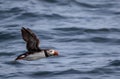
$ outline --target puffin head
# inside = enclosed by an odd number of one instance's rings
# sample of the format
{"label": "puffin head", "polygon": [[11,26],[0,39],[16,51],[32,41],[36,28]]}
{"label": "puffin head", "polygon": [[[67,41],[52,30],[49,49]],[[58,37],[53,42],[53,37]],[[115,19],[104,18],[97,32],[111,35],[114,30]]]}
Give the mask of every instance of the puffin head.
{"label": "puffin head", "polygon": [[27,56],[24,54],[20,55],[14,60],[21,60],[25,58]]}
{"label": "puffin head", "polygon": [[50,49],[48,51],[47,49],[47,54],[50,56],[58,56],[58,52],[56,50]]}

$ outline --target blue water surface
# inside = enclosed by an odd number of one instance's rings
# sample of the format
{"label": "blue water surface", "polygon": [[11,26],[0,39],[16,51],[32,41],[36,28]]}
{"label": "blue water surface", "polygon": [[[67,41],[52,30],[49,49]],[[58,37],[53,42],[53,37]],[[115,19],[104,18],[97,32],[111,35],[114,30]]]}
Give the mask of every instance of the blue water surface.
{"label": "blue water surface", "polygon": [[[120,79],[120,0],[0,0],[0,79]],[[33,61],[19,61],[15,62],[14,59],[19,55],[27,51],[26,49],[26,45],[21,36],[21,27],[26,27],[32,29],[36,33],[40,40],[40,48],[50,48],[55,49],[59,51],[59,57],[54,57],[44,58],[39,60]]]}

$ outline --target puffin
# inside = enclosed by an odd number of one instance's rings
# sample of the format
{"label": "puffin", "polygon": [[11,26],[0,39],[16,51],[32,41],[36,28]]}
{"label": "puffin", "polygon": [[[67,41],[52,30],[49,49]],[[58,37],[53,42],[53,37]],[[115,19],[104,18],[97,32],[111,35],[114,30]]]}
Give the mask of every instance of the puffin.
{"label": "puffin", "polygon": [[36,60],[43,58],[49,57],[52,56],[58,56],[58,51],[57,51],[53,49],[42,49],[39,47],[40,41],[36,35],[35,36],[35,32],[34,34],[31,29],[23,27],[22,26],[21,32],[23,40],[26,42],[26,46],[27,52],[24,53],[19,55],[15,60],[25,60],[29,61]]}

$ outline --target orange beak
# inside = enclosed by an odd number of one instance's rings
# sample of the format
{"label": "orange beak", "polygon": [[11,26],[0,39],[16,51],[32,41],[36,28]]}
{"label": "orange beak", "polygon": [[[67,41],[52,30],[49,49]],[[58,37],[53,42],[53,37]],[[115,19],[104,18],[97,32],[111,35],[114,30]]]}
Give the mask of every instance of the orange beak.
{"label": "orange beak", "polygon": [[58,52],[56,50],[54,53],[54,56],[58,56]]}

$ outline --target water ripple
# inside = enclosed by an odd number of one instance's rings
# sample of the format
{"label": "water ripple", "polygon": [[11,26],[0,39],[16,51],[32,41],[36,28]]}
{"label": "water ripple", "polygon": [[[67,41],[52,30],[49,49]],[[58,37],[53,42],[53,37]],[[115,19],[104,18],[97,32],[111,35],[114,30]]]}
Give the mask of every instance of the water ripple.
{"label": "water ripple", "polygon": [[83,2],[78,0],[74,0],[72,1],[78,5],[88,8],[109,8],[113,6],[115,4],[111,3],[108,2],[104,3],[101,2],[101,4],[96,3],[98,2],[94,3],[96,2],[92,3],[88,2],[90,3],[86,2]]}
{"label": "water ripple", "polygon": [[70,27],[68,28],[54,28],[53,30],[65,32],[69,32],[74,31],[74,32],[78,31],[81,32],[94,33],[101,33],[104,32],[102,33],[115,32],[120,32],[120,29],[116,28],[106,28],[96,29],[82,28],[74,27]]}
{"label": "water ripple", "polygon": [[61,15],[53,13],[54,14],[39,14],[30,12],[27,12],[23,13],[15,18],[18,19],[31,19],[29,18],[34,19],[38,19],[36,20],[44,18],[51,19],[64,19],[65,17]]}
{"label": "water ripple", "polygon": [[30,75],[35,76],[47,76],[53,74],[55,72],[45,71],[44,72],[40,71],[41,72],[35,72],[32,74]]}
{"label": "water ripple", "polygon": [[20,9],[22,8],[15,7],[10,9],[4,10],[0,10],[1,15],[0,13],[0,19],[2,20],[6,18],[10,18],[10,16],[14,16],[19,14],[20,13],[24,11],[25,10]]}
{"label": "water ripple", "polygon": [[10,65],[15,66],[21,66],[25,65],[25,64],[15,61],[8,61],[4,63]]}
{"label": "water ripple", "polygon": [[109,66],[120,66],[120,60],[113,60],[115,61],[111,61],[109,64]]}
{"label": "water ripple", "polygon": [[95,69],[88,71],[82,71],[74,69],[69,69],[62,71],[56,71],[50,72],[52,71],[47,71],[41,72],[43,71],[37,72],[35,72],[29,75],[36,76],[52,76],[61,75],[65,75],[69,74],[67,75],[74,74],[90,74],[99,75],[106,74],[110,74],[114,73],[112,69],[108,68],[95,68]]}
{"label": "water ripple", "polygon": [[10,53],[0,52],[0,56],[12,56],[16,54]]}
{"label": "water ripple", "polygon": [[12,34],[14,33],[9,33],[5,32],[7,33],[1,32],[0,33],[0,38],[1,36],[0,42],[5,41],[12,40],[17,38],[16,33]]}
{"label": "water ripple", "polygon": [[[120,79],[120,74],[119,76],[120,68],[119,52],[120,50],[120,22],[119,14],[120,14],[119,7],[120,9],[120,4],[119,0],[82,0],[5,0],[0,0],[0,57],[0,79],[34,79],[32,78],[39,79],[39,78],[46,79],[96,79],[116,79],[114,78]],[[26,26],[34,31],[40,39],[40,47],[44,48],[50,48],[57,49],[60,53],[59,57],[46,58],[36,61],[12,61],[16,57],[16,53],[21,52],[21,53],[27,51],[25,47],[25,43],[22,39],[20,30],[22,26]]]}
{"label": "water ripple", "polygon": [[59,75],[66,74],[78,74],[82,73],[78,70],[73,69],[69,69],[67,70],[61,71],[57,73],[55,73],[55,75]]}

